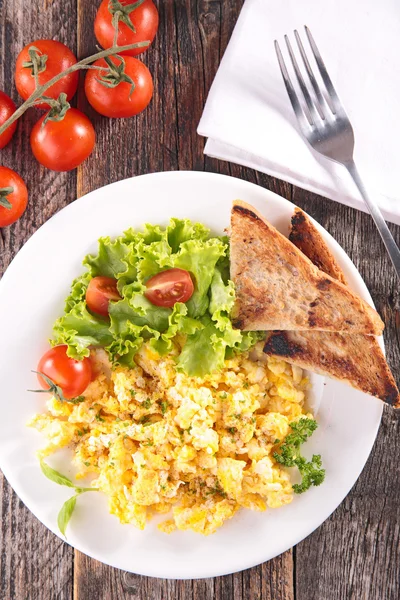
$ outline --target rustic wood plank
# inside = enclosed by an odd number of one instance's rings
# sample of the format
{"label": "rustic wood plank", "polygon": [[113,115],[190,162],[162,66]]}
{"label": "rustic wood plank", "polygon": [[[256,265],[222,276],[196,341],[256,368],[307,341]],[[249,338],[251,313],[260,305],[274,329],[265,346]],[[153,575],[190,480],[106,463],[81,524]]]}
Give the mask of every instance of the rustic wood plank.
{"label": "rustic wood plank", "polygon": [[[17,497],[2,475],[0,475],[1,521],[0,548],[0,597],[5,600],[70,600],[72,596],[73,550],[49,531],[36,519]],[[48,171],[40,167],[30,152],[29,135],[32,125],[42,113],[32,110],[24,116],[12,141],[6,148],[0,151],[0,163],[14,169],[25,179],[29,190],[29,205],[24,215],[16,224],[0,230],[0,275],[4,272],[14,255],[37,228],[56,212],[75,198],[76,173],[62,174]],[[15,0],[11,2],[0,0],[1,23],[0,28],[0,88],[10,94],[16,103],[20,102],[13,83],[15,58],[26,43],[39,38],[57,38],[75,49],[76,0],[64,0],[62,12],[58,3],[45,3],[41,0]]]}
{"label": "rustic wood plank", "polygon": [[[400,541],[400,505],[399,501],[400,473],[396,466],[400,451],[400,413],[387,407],[384,411],[382,423],[373,451],[356,485],[342,504],[323,525],[296,548],[296,600],[363,600],[380,599],[395,600],[399,597],[400,581],[399,555]],[[388,360],[396,379],[400,384],[400,296],[398,282],[372,220],[369,216],[296,188],[292,200],[317,219],[337,240],[351,257],[367,284],[378,309],[386,324],[385,335]],[[400,243],[400,227],[390,226],[397,242]]]}

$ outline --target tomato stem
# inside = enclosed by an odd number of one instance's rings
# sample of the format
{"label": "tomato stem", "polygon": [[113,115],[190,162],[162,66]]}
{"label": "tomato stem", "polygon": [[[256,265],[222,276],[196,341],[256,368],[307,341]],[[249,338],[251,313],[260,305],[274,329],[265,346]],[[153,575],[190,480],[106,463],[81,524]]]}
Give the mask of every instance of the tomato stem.
{"label": "tomato stem", "polygon": [[64,396],[62,389],[51,379],[42,372],[34,371],[32,370],[33,373],[39,374],[50,387],[46,389],[34,390],[26,390],[35,393],[50,393],[60,401],[63,402],[68,401]]}
{"label": "tomato stem", "polygon": [[118,46],[118,42],[119,26],[119,20],[122,15],[121,11],[117,10],[112,16],[112,24],[114,28],[113,46]]}
{"label": "tomato stem", "polygon": [[50,110],[43,121],[41,127],[44,127],[49,120],[54,121],[59,121],[63,120],[67,111],[69,110],[70,106],[69,102],[67,100],[67,93],[61,93],[57,100],[49,97],[43,96],[41,100],[48,104],[50,106]]}
{"label": "tomato stem", "polygon": [[129,4],[123,4],[118,0],[109,0],[109,11],[112,16],[112,24],[115,30],[114,37],[114,41],[113,45],[117,46],[118,28],[119,21],[123,22],[133,33],[136,33],[136,30],[129,16],[130,14],[145,2],[145,0],[136,0]]}
{"label": "tomato stem", "polygon": [[39,49],[35,46],[31,46],[28,51],[29,56],[30,60],[23,63],[23,67],[26,68],[31,69],[31,74],[34,78],[35,82],[35,88],[38,88],[39,86],[38,74],[46,70],[46,64],[48,57],[47,55],[41,53]]}
{"label": "tomato stem", "polygon": [[0,188],[0,206],[1,206],[7,209],[11,209],[12,205],[7,198],[7,196],[14,192],[14,188],[12,187],[7,187],[3,188]]}
{"label": "tomato stem", "polygon": [[132,94],[135,88],[135,84],[132,78],[125,73],[125,61],[123,57],[124,56],[116,55],[116,57],[120,62],[119,64],[115,63],[108,57],[105,58],[106,63],[108,66],[108,72],[104,74],[98,79],[99,83],[106,87],[111,88],[115,88],[122,82],[130,83],[131,87],[130,95]]}
{"label": "tomato stem", "polygon": [[81,70],[81,69],[92,68],[90,65],[97,60],[123,52],[137,48],[147,47],[151,41],[144,41],[129,45],[118,47],[114,46],[108,49],[96,53],[84,59],[58,74],[43,85],[37,87],[28,99],[21,105],[17,109],[11,116],[11,117],[0,126],[0,135],[14,122],[24,114],[28,108],[34,106],[47,90],[65,76],[71,73]]}

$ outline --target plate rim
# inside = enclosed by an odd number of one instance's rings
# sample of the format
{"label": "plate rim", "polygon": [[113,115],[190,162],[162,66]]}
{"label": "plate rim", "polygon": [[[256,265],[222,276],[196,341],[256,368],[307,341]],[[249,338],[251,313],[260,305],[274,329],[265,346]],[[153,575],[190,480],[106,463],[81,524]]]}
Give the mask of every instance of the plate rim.
{"label": "plate rim", "polygon": [[[222,179],[238,181],[242,185],[256,188],[264,193],[279,198],[279,201],[294,207],[295,204],[276,193],[255,183],[239,178],[217,173],[205,171],[165,171],[140,175],[127,178],[100,187],[78,198],[57,212],[40,226],[29,238],[13,258],[0,281],[0,299],[3,287],[7,281],[11,268],[20,262],[28,251],[32,242],[38,234],[42,235],[46,228],[51,227],[57,219],[63,218],[66,212],[74,210],[101,190],[116,187],[121,184],[133,183],[139,179],[148,178],[192,178],[200,177],[206,179]],[[100,557],[95,553],[71,543],[67,540],[53,527],[44,522],[29,506],[29,497],[20,488],[13,476],[3,464],[2,456],[0,452],[0,468],[12,488],[28,509],[42,524],[63,541],[91,557],[117,569],[121,569],[121,567]],[[320,225],[315,219],[308,215],[317,228],[328,240],[335,257],[340,256],[340,263],[344,261],[363,290],[362,296],[374,307],[368,288],[351,259],[331,234]],[[144,573],[136,570],[130,572],[158,578],[175,579],[199,579],[226,575],[255,566],[273,558],[271,557],[262,559],[255,564],[253,559],[248,562],[242,561],[238,568],[226,570],[216,568],[214,571],[202,574],[177,576],[162,572],[162,569],[156,568],[157,574],[151,574],[151,569]],[[350,488],[344,493],[336,507],[325,516],[320,523],[305,532],[294,545],[299,543],[324,523],[334,511],[338,508],[357,481],[370,455],[374,445],[381,421],[383,409],[381,404],[381,411],[375,427],[374,438],[369,452],[361,467],[358,471]],[[284,547],[276,552],[275,557],[288,549],[285,542]],[[380,336],[379,340],[383,348],[383,340]]]}

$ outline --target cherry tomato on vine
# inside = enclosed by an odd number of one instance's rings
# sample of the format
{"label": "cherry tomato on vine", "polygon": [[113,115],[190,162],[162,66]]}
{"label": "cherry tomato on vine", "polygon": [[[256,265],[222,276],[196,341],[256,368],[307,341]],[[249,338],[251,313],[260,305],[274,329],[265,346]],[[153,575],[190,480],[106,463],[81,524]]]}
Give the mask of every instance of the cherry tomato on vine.
{"label": "cherry tomato on vine", "polygon": [[[6,94],[0,90],[0,126],[4,124],[12,115],[15,112],[16,108],[15,104],[11,98]],[[11,139],[15,131],[17,126],[17,122],[15,120],[0,136],[0,149],[6,146]]]}
{"label": "cherry tomato on vine", "polygon": [[[133,44],[138,42],[147,41],[152,42],[158,29],[159,17],[158,12],[153,0],[103,0],[99,8],[95,19],[94,28],[95,35],[100,45],[104,48],[110,48],[113,44],[115,31],[112,21],[114,12],[119,11],[124,13],[123,18],[119,22],[117,44],[121,46]],[[130,50],[122,53],[126,55],[135,56],[147,50],[149,46]],[[126,23],[127,20],[131,24],[132,30]]]}
{"label": "cherry tomato on vine", "polygon": [[[43,85],[55,76],[75,64],[77,60],[75,56],[69,48],[60,42],[53,40],[37,40],[25,46],[18,56],[16,63],[15,74],[15,80],[18,93],[26,101],[35,89],[35,79],[33,73],[33,67],[29,50],[34,47],[38,52],[38,77],[39,85]],[[77,89],[79,76],[78,72],[73,72],[60,79],[57,83],[53,84],[45,93],[46,96],[57,99],[61,93],[66,93],[68,101],[73,97]],[[36,105],[41,108],[48,109],[47,103],[41,103]]]}
{"label": "cherry tomato on vine", "polygon": [[43,389],[48,389],[49,385],[40,374],[41,373],[50,379],[54,384],[60,388],[65,399],[71,399],[81,395],[84,392],[91,381],[92,375],[92,364],[90,358],[85,358],[82,360],[76,360],[67,356],[67,345],[60,345],[52,348],[45,353],[41,358],[37,366],[38,378],[40,384]]}
{"label": "cherry tomato on vine", "polygon": [[6,167],[0,166],[0,227],[8,226],[16,221],[24,212],[27,206],[28,192],[25,184],[21,177],[14,171]]}
{"label": "cherry tomato on vine", "polygon": [[86,293],[86,304],[91,312],[104,316],[108,316],[109,312],[109,305],[110,301],[117,301],[122,299],[117,289],[117,280],[113,278],[102,276],[97,276],[90,280]]}
{"label": "cherry tomato on vine", "polygon": [[[122,80],[113,87],[108,87],[102,83],[102,76],[101,71],[93,70],[89,70],[86,75],[85,82],[85,93],[89,102],[96,111],[105,116],[110,117],[131,117],[143,111],[149,103],[153,94],[153,81],[150,72],[146,66],[139,60],[129,56],[125,56],[122,64],[120,58],[110,57],[112,64],[119,68],[124,63],[124,74],[130,81]],[[96,66],[106,67],[107,65],[104,59],[100,59],[93,64]]]}
{"label": "cherry tomato on vine", "polygon": [[193,294],[194,288],[193,282],[189,272],[185,270],[177,268],[173,268],[161,272],[150,278],[146,283],[145,297],[154,305],[164,307],[173,307],[176,302],[187,302]]}
{"label": "cherry tomato on vine", "polygon": [[87,116],[77,109],[70,108],[61,121],[55,121],[49,120],[42,126],[47,115],[43,116],[33,127],[30,138],[31,147],[35,157],[43,166],[56,171],[69,171],[81,164],[91,153],[94,147],[96,138],[94,128]]}

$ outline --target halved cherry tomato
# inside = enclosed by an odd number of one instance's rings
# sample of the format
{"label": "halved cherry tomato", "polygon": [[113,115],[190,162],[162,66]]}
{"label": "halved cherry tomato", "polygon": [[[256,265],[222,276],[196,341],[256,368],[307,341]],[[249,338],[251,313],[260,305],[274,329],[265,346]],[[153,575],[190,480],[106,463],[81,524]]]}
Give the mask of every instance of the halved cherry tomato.
{"label": "halved cherry tomato", "polygon": [[8,226],[16,221],[24,212],[26,208],[28,199],[28,192],[25,184],[22,178],[14,171],[6,167],[0,166],[0,227]]}
{"label": "halved cherry tomato", "polygon": [[193,282],[189,272],[185,270],[177,268],[173,268],[161,272],[150,278],[146,283],[145,297],[154,305],[164,307],[171,307],[178,302],[187,302],[192,296],[194,289]]}
{"label": "halved cherry tomato", "polygon": [[[2,91],[0,91],[0,126],[4,124],[12,115],[15,112],[16,108],[15,104],[11,98],[6,94]],[[0,149],[6,146],[11,139],[16,129],[17,125],[17,121],[14,121],[0,136]]]}
{"label": "halved cherry tomato", "polygon": [[[81,395],[85,391],[91,380],[92,372],[92,366],[91,361],[88,357],[81,360],[76,360],[67,356],[67,345],[60,345],[52,348],[45,353],[39,361],[37,369],[38,373],[42,373],[58,386],[60,387],[65,398],[70,399]],[[43,389],[49,389],[48,383],[38,374],[38,380]]]}
{"label": "halved cherry tomato", "polygon": [[[132,90],[132,83],[123,81],[119,82],[115,87],[106,87],[101,81],[101,72],[94,70],[89,70],[86,75],[85,80],[85,93],[88,100],[91,105],[96,111],[105,116],[113,118],[128,117],[136,115],[144,110],[151,100],[153,93],[153,82],[151,74],[147,66],[139,60],[129,56],[124,58],[124,72],[133,82],[134,86]],[[104,59],[99,59],[92,66],[108,67]],[[121,62],[121,58],[110,57],[110,59],[116,66],[120,66]]]}
{"label": "halved cherry tomato", "polygon": [[86,302],[88,307],[91,312],[104,316],[108,316],[109,312],[109,301],[117,301],[121,299],[121,297],[117,289],[117,281],[116,279],[103,276],[97,276],[90,280],[86,293]]}
{"label": "halved cherry tomato", "polygon": [[[32,68],[24,66],[24,63],[30,63],[29,49],[34,46],[39,51],[39,55],[47,56],[43,69],[38,74],[38,79],[40,86],[46,83],[52,78],[76,63],[77,59],[70,49],[62,43],[54,40],[37,40],[26,45],[17,57],[15,72],[15,81],[18,92],[24,100],[28,99],[35,89],[35,80],[33,74]],[[45,95],[56,100],[61,93],[66,93],[68,101],[73,97],[77,89],[79,76],[78,72],[73,72],[60,79],[59,81],[46,90]],[[47,103],[41,103],[36,105],[41,108],[48,109]]]}
{"label": "halved cherry tomato", "polygon": [[39,119],[31,131],[30,142],[33,153],[37,160],[44,166],[55,171],[69,171],[80,165],[91,153],[94,147],[96,137],[94,128],[87,116],[77,109],[70,108],[61,121],[48,121],[43,125],[46,115]]}
{"label": "halved cherry tomato", "polygon": [[[153,0],[145,0],[141,2],[130,0],[120,0],[120,3],[123,7],[137,4],[128,17],[133,26],[133,30],[123,22],[119,21],[117,44],[123,46],[145,41],[152,42],[157,31],[159,20],[158,12]],[[110,0],[103,0],[97,12],[94,24],[94,31],[98,42],[104,48],[110,48],[113,44],[113,40],[115,31],[112,21],[112,8]],[[139,48],[121,53],[132,56],[135,56],[147,50],[148,47]]]}

